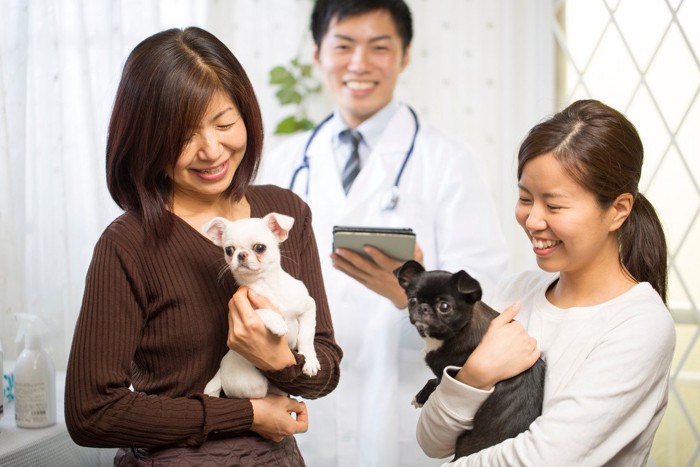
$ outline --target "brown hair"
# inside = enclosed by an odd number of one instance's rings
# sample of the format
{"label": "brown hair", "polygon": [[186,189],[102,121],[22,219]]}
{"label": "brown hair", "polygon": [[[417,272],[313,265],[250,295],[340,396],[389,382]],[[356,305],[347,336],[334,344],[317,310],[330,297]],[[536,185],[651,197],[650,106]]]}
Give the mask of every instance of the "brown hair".
{"label": "brown hair", "polygon": [[226,93],[240,112],[247,131],[247,142],[245,154],[225,194],[235,201],[241,199],[258,170],[263,144],[263,127],[260,109],[252,86],[243,68],[229,49],[211,33],[196,27],[183,29],[171,29],[154,34],[137,45],[127,59],[117,91],[109,126],[106,152],[107,182],[110,195],[122,209],[135,211],[141,215],[146,228],[154,232],[154,238],[161,238],[170,232],[173,219],[166,210],[171,203],[172,183],[166,175],[166,169],[175,165],[188,139],[197,127],[213,95],[218,91]]}
{"label": "brown hair", "polygon": [[531,129],[521,145],[518,155],[518,180],[522,174],[523,168],[528,161],[540,155],[552,153],[572,178],[581,186],[595,195],[600,208],[608,208],[622,193],[631,193],[635,199],[630,214],[618,231],[621,262],[635,280],[649,282],[666,304],[667,292],[667,246],[661,223],[652,205],[638,190],[643,160],[643,145],[636,129],[626,117],[614,109],[596,100],[579,100]]}

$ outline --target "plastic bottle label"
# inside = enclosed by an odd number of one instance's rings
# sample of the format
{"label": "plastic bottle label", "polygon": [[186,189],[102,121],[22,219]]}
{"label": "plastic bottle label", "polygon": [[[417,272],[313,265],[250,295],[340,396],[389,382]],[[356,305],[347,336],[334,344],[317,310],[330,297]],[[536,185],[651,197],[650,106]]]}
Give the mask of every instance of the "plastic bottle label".
{"label": "plastic bottle label", "polygon": [[23,383],[15,381],[15,418],[17,423],[31,424],[36,423],[46,423],[49,419],[49,398],[48,400],[49,389],[47,384],[42,382],[36,383]]}

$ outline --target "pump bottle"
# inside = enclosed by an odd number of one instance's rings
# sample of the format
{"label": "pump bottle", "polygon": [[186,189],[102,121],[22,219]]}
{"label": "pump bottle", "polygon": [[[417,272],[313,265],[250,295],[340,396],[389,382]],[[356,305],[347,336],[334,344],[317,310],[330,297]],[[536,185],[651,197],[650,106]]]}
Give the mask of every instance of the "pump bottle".
{"label": "pump bottle", "polygon": [[14,370],[15,376],[15,417],[17,426],[23,428],[42,428],[56,424],[56,401],[55,368],[51,358],[41,345],[41,337],[48,330],[41,320],[35,315],[23,314],[16,314],[17,318],[20,322],[18,338],[24,337],[24,348],[17,359]]}

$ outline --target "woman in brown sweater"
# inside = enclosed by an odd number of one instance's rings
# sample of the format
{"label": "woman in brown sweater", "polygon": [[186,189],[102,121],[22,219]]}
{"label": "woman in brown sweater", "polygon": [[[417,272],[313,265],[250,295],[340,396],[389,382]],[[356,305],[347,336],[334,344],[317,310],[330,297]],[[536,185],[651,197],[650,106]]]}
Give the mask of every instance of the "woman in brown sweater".
{"label": "woman in brown sweater", "polygon": [[[229,347],[249,359],[282,391],[309,399],[325,396],[337,386],[342,351],[335,343],[308,206],[291,192],[270,186],[250,186],[261,157],[263,130],[259,107],[247,75],[232,53],[212,34],[197,28],[165,30],[144,40],[132,51],[125,65],[111,117],[107,146],[107,182],[112,197],[126,212],[108,226],[95,247],[68,364],[65,401],[67,426],[75,442],[84,446],[120,448],[114,463],[118,465],[166,465],[178,459],[179,465],[304,465],[292,435],[307,430],[308,419],[304,403],[293,398],[273,395],[253,400],[208,397],[202,393]],[[317,305],[316,351],[322,368],[314,378],[302,374],[304,358],[288,348],[287,339],[269,334],[253,309],[271,304],[236,284],[226,267],[223,251],[201,233],[201,226],[216,215],[232,219],[263,216],[272,210],[296,218],[288,239],[281,245],[284,269],[305,283]]]}

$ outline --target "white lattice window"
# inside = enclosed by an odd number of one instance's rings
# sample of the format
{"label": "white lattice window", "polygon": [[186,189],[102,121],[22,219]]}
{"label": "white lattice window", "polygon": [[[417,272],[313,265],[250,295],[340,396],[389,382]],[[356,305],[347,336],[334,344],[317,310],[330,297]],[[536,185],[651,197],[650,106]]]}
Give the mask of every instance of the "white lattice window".
{"label": "white lattice window", "polygon": [[676,322],[677,345],[672,372],[672,384],[667,412],[655,439],[649,464],[656,466],[700,466],[700,251],[700,26],[700,0],[560,0],[554,2],[554,31],[557,47],[557,109],[577,99],[591,97],[602,101],[622,111],[637,126],[645,146],[645,160],[640,189],[654,204],[663,222],[669,249],[669,303]]}

